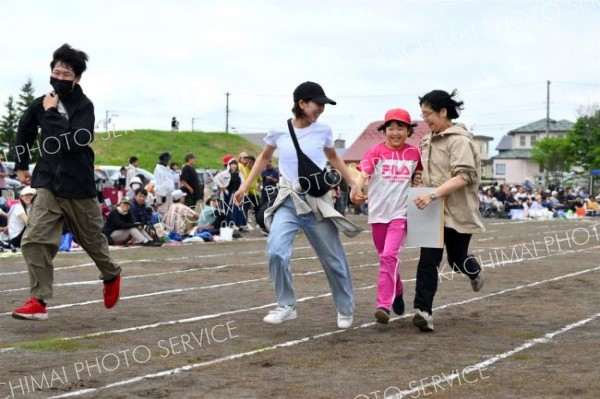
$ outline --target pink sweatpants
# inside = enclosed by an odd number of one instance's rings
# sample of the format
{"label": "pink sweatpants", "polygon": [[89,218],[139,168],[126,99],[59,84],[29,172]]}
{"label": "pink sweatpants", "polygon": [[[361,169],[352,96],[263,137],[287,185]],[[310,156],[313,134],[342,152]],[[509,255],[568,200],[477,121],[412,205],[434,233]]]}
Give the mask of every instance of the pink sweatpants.
{"label": "pink sweatpants", "polygon": [[399,271],[399,255],[406,232],[406,219],[395,219],[387,223],[375,223],[371,224],[373,240],[380,259],[377,293],[377,307],[383,307],[389,310],[395,297],[403,293],[403,286]]}

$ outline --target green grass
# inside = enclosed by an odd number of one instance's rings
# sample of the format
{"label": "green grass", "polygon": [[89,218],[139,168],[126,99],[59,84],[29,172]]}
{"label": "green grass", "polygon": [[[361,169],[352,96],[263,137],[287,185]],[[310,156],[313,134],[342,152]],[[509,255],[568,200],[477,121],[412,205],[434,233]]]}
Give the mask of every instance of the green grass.
{"label": "green grass", "polygon": [[84,349],[91,349],[85,346],[81,341],[75,340],[52,339],[43,340],[26,342],[15,345],[15,347],[25,349],[34,350],[57,351],[68,351],[72,352]]}
{"label": "green grass", "polygon": [[244,151],[256,156],[261,152],[262,148],[248,141],[239,135],[223,133],[209,133],[185,131],[177,132],[153,130],[132,130],[124,131],[97,132],[94,141],[91,145],[96,155],[95,165],[116,165],[127,166],[130,156],[137,156],[140,161],[138,166],[152,172],[158,161],[158,157],[162,152],[169,151],[173,157],[171,161],[183,164],[185,154],[191,152],[196,155],[196,168],[206,168],[221,169],[223,155],[230,153],[236,155]]}

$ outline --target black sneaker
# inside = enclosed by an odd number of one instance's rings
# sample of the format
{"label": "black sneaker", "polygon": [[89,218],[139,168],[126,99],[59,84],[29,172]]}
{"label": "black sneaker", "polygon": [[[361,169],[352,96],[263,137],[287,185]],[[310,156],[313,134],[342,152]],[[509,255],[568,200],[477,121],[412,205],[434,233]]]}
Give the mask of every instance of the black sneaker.
{"label": "black sneaker", "polygon": [[388,324],[390,317],[390,313],[388,309],[382,307],[378,307],[375,313],[375,315],[376,321],[381,324]]}
{"label": "black sneaker", "polygon": [[395,297],[392,306],[394,313],[398,315],[402,315],[404,313],[405,309],[405,305],[404,303],[402,294],[399,294],[401,295]]}

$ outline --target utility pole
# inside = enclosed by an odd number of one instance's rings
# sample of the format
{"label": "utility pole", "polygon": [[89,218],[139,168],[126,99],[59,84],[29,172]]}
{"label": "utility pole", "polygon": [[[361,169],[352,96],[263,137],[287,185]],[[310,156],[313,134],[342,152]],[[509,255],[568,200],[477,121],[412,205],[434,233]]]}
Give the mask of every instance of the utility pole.
{"label": "utility pole", "polygon": [[202,118],[198,118],[192,117],[191,122],[191,127],[192,125],[191,129],[192,133],[194,130],[194,124],[195,120],[199,120]]}
{"label": "utility pole", "polygon": [[119,115],[112,113],[117,111],[106,110],[105,113],[105,118],[104,122],[105,126],[105,131],[108,132],[108,125],[110,121],[110,119],[108,118],[115,116],[115,117]]}
{"label": "utility pole", "polygon": [[226,121],[225,132],[228,133],[229,131],[229,99],[230,93],[228,92],[226,92]]}
{"label": "utility pole", "polygon": [[549,80],[547,80],[547,109],[546,128],[546,137],[549,137],[550,119],[550,85],[551,81]]}

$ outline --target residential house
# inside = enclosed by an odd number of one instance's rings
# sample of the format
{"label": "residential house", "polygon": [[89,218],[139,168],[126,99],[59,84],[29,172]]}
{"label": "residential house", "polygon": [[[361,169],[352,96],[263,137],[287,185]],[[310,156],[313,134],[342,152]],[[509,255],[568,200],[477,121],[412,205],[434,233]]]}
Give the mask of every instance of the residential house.
{"label": "residential house", "polygon": [[474,135],[473,138],[475,145],[478,150],[481,164],[480,176],[482,180],[487,180],[492,178],[493,172],[493,162],[489,155],[489,142],[493,140],[493,137],[482,135]]}
{"label": "residential house", "polygon": [[510,131],[502,139],[496,148],[499,154],[493,157],[493,178],[501,183],[510,184],[522,184],[527,177],[532,181],[541,175],[542,171],[540,167],[531,157],[531,152],[537,141],[545,137],[564,137],[574,124],[567,120],[562,120],[558,121],[550,119],[548,133],[546,133],[547,125],[547,119],[545,118]]}

